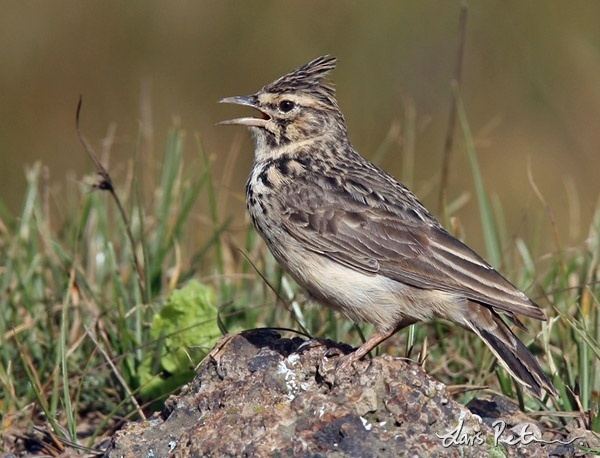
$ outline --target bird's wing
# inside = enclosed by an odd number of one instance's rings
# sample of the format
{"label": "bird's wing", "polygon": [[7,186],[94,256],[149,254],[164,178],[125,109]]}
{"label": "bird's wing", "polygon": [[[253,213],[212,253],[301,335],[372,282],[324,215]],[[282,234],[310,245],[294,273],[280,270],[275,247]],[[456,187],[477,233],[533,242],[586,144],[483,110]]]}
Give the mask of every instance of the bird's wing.
{"label": "bird's wing", "polygon": [[[362,180],[359,193],[355,182],[312,173],[283,187],[278,192],[282,208],[282,229],[307,248],[355,270],[371,274],[381,274],[393,279],[416,287],[460,294],[469,299],[503,310],[509,314],[521,314],[543,320],[546,316],[534,303],[473,251],[442,228],[407,189],[394,182],[384,189],[373,190]],[[395,200],[393,193],[409,193],[408,197],[397,195]]]}

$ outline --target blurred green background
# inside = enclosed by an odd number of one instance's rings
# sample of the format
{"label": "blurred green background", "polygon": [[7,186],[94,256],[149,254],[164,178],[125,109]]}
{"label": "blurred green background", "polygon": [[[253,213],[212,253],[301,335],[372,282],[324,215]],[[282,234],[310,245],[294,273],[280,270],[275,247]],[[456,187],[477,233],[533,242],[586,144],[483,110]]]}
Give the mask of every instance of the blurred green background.
{"label": "blurred green background", "polygon": [[[243,219],[243,187],[252,159],[250,137],[239,129],[214,126],[217,121],[238,115],[239,109],[216,104],[221,97],[249,93],[317,55],[328,53],[340,58],[334,77],[353,143],[366,157],[373,157],[391,130],[415,113],[415,175],[409,184],[432,210],[437,213],[437,195],[456,55],[460,2],[450,1],[300,1],[208,1],[186,2],[122,1],[3,2],[0,24],[0,196],[15,211],[23,198],[25,166],[39,160],[48,166],[52,205],[59,215],[65,184],[94,170],[77,141],[73,115],[79,95],[84,95],[83,128],[92,143],[100,145],[111,123],[117,127],[115,141],[110,154],[109,168],[121,179],[137,152],[142,167],[153,170],[169,129],[175,122],[188,132],[186,154],[196,154],[194,134],[198,133],[206,150],[215,157],[216,179],[225,207],[222,211]],[[550,223],[528,179],[527,168],[554,213],[562,241],[581,242],[600,191],[600,1],[543,1],[491,0],[470,2],[462,92],[488,191],[502,202],[511,234],[525,237],[540,229],[550,239]],[[477,207],[460,131],[458,127],[449,185],[450,201],[466,191],[472,196],[457,213],[470,243],[483,248]],[[381,165],[402,178],[399,132]],[[227,160],[240,147],[232,173],[225,172]]]}

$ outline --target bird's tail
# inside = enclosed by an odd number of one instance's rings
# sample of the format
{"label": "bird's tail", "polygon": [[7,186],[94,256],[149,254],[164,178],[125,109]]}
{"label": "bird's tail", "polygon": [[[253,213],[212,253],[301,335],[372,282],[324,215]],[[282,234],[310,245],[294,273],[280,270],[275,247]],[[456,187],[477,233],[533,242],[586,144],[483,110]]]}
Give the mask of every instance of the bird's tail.
{"label": "bird's tail", "polygon": [[543,389],[552,396],[557,396],[556,389],[541,368],[536,359],[527,348],[517,337],[497,313],[489,308],[476,303],[469,302],[469,312],[462,317],[467,327],[477,334],[487,345],[504,368],[519,382],[523,385],[537,397],[541,398]]}

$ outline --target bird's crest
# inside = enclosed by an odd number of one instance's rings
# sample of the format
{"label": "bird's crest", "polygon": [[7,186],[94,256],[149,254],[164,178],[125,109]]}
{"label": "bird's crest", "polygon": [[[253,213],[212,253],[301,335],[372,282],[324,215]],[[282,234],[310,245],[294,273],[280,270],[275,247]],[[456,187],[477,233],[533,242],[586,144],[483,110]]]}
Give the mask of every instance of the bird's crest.
{"label": "bird's crest", "polygon": [[332,56],[326,55],[317,58],[307,63],[295,70],[281,77],[275,81],[265,86],[263,90],[270,93],[301,92],[307,93],[316,97],[321,101],[333,107],[337,107],[335,96],[335,91],[333,85],[325,79],[330,71],[336,68],[336,58]]}

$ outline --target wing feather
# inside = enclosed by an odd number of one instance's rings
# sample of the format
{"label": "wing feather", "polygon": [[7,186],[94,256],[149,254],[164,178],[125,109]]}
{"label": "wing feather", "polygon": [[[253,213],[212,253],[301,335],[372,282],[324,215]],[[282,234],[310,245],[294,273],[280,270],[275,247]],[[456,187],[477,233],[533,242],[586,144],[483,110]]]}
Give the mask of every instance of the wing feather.
{"label": "wing feather", "polygon": [[284,230],[309,249],[356,270],[371,274],[378,273],[403,283],[425,289],[432,289],[461,294],[471,300],[503,310],[510,315],[518,313],[539,319],[545,319],[544,313],[523,293],[515,287],[471,249],[445,231],[408,190],[390,177],[390,185],[379,189],[364,179],[365,175],[334,180],[314,172],[285,186],[280,191]]}

